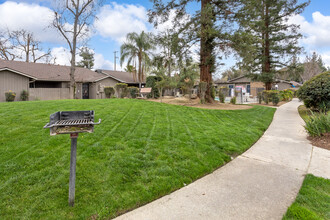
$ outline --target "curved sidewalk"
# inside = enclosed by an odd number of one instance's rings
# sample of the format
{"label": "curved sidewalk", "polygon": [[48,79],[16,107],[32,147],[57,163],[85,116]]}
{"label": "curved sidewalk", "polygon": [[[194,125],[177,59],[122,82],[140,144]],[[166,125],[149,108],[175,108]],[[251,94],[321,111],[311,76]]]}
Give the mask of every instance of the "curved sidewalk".
{"label": "curved sidewalk", "polygon": [[306,139],[306,134],[303,127],[303,121],[298,114],[297,107],[302,104],[295,100],[278,108],[274,116],[274,120],[263,136],[246,152],[221,168],[181,189],[130,212],[118,217],[117,219],[141,219],[154,220],[162,219],[166,220],[173,219],[280,219],[294,200],[300,188],[305,175],[311,167],[313,171],[330,179],[330,173],[323,173],[330,160],[329,152],[314,151],[323,156],[322,164],[312,162],[313,148]]}

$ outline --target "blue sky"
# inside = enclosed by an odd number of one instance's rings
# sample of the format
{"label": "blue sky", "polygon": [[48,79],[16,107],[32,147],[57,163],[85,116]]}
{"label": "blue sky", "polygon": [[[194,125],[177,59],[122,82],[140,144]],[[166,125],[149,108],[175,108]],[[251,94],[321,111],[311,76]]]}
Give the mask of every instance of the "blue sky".
{"label": "blue sky", "polygon": [[[95,61],[96,68],[113,69],[114,58],[113,51],[120,51],[120,45],[125,39],[126,34],[133,31],[139,32],[143,30],[148,31],[156,32],[152,26],[148,22],[146,11],[152,7],[152,3],[148,0],[139,1],[131,0],[124,0],[120,1],[105,1],[105,4],[98,13],[98,21],[94,23],[94,30],[91,38],[87,45],[94,50],[96,62]],[[0,29],[8,28],[13,30],[23,28],[33,32],[36,37],[43,43],[44,49],[48,47],[52,49],[52,54],[57,57],[56,63],[65,65],[69,63],[69,57],[66,44],[54,29],[50,29],[45,27],[51,20],[52,11],[50,9],[52,0],[38,0],[8,1],[0,0]],[[326,65],[330,66],[330,0],[312,0],[310,4],[301,15],[296,16],[289,21],[301,25],[301,32],[305,37],[299,42],[305,49],[306,53],[309,54],[315,51],[321,55]],[[228,68],[236,62],[232,57],[225,61],[225,65],[220,71]],[[302,54],[301,59],[306,56]],[[117,60],[117,67],[119,65]]]}

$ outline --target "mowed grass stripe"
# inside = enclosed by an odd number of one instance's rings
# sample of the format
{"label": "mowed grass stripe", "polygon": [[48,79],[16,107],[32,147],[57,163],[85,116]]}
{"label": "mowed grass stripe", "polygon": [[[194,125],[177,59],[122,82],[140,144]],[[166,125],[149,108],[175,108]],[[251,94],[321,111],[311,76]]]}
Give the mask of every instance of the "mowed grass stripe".
{"label": "mowed grass stripe", "polygon": [[294,202],[288,209],[286,213],[283,217],[283,220],[298,219],[304,220],[317,219],[330,219],[330,179],[326,179],[308,174],[305,178],[300,190]]}
{"label": "mowed grass stripe", "polygon": [[[0,198],[0,219],[86,219],[97,215],[100,219],[110,218],[167,194],[211,172],[230,160],[231,156],[244,152],[261,136],[271,122],[275,109],[258,106],[244,111],[218,111],[171,105],[140,100],[110,99],[112,100],[72,100],[33,102],[0,103],[0,112],[7,117],[0,117]],[[71,110],[96,110],[96,120],[102,119],[101,125],[96,126],[94,134],[80,134],[78,140],[77,161],[76,206],[70,209],[67,204],[70,155],[70,140],[68,135],[49,137],[49,131],[42,128],[49,120],[49,115],[57,111],[69,111]]]}

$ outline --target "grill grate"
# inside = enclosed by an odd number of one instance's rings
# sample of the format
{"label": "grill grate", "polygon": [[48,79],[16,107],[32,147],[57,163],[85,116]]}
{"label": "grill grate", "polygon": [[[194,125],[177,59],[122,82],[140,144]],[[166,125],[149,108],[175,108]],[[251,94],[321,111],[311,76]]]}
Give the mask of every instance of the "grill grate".
{"label": "grill grate", "polygon": [[44,128],[50,128],[50,134],[52,135],[63,134],[69,134],[86,132],[91,133],[93,132],[94,126],[101,123],[101,119],[100,118],[98,122],[94,122],[94,111],[70,111],[72,112],[65,111],[61,111],[63,112],[58,112],[51,115],[50,118],[50,122],[45,125]]}
{"label": "grill grate", "polygon": [[81,120],[61,120],[57,121],[52,125],[55,126],[59,126],[74,125],[90,125],[95,123],[91,120],[87,119],[83,119]]}

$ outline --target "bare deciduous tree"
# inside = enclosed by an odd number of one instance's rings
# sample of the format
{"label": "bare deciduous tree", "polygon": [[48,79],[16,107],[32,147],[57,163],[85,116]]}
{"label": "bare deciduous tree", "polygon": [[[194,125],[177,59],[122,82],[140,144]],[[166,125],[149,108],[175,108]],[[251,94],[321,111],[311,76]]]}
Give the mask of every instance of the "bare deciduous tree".
{"label": "bare deciduous tree", "polygon": [[304,83],[305,82],[315,76],[321,73],[322,71],[321,66],[320,68],[319,61],[320,58],[315,52],[311,55],[313,56],[306,56],[306,58],[304,64],[304,70],[301,76],[301,77]]}
{"label": "bare deciduous tree", "polygon": [[[67,42],[70,49],[71,56],[70,83],[71,94],[72,98],[76,98],[76,92],[75,71],[76,61],[77,45],[84,37],[87,38],[88,36],[88,27],[92,22],[95,17],[96,11],[101,2],[97,0],[56,0],[55,5],[53,27],[57,29]],[[70,23],[73,22],[73,24]]]}
{"label": "bare deciduous tree", "polygon": [[35,63],[45,57],[47,61],[50,56],[51,52],[49,48],[47,52],[42,52],[42,49],[40,41],[36,40],[32,32],[28,32],[28,31],[21,29],[23,30],[12,31],[12,32],[8,31],[8,35],[10,39],[13,44],[14,48],[21,53],[20,59],[25,57],[25,62],[33,62]]}
{"label": "bare deciduous tree", "polygon": [[0,33],[0,58],[6,60],[14,60],[18,57],[17,56],[16,54],[12,52],[14,48],[12,44],[11,43],[10,39],[6,33],[2,31]]}
{"label": "bare deciduous tree", "polygon": [[27,62],[33,62],[35,63],[40,60],[44,58],[47,64],[51,60],[50,49],[46,52],[44,52],[41,46],[41,42],[40,42],[34,38],[33,33],[22,29],[23,30],[18,30],[12,31],[8,30],[0,33],[0,58],[7,60],[24,60]]}

